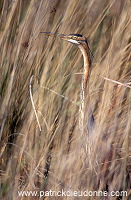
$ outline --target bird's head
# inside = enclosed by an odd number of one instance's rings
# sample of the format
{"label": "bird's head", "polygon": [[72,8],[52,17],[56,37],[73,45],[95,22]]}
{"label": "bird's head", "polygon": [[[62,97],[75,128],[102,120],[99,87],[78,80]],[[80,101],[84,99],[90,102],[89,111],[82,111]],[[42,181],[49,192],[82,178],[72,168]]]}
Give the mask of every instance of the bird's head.
{"label": "bird's head", "polygon": [[82,36],[84,35],[78,34],[67,34],[69,35],[55,33],[47,32],[41,32],[39,33],[44,33],[46,35],[50,36],[54,36],[59,37],[59,38],[69,42],[78,46],[78,47],[85,44],[86,43],[87,45],[87,41],[86,37]]}
{"label": "bird's head", "polygon": [[87,41],[86,37],[82,36],[84,35],[78,34],[68,34],[70,35],[65,35],[60,38],[71,43],[79,46],[80,45],[84,45],[82,44],[87,43]]}

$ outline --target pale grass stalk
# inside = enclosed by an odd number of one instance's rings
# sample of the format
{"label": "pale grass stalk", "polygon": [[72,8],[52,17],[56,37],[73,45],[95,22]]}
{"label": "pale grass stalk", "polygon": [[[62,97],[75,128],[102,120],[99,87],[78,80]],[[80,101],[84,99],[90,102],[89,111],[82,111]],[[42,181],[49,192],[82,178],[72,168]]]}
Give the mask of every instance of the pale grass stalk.
{"label": "pale grass stalk", "polygon": [[65,99],[66,99],[66,100],[71,102],[77,106],[78,106],[76,102],[73,101],[67,97],[65,97],[65,96],[60,94],[53,90],[47,87],[43,86],[40,87],[48,90],[55,94],[56,94],[61,97]]}
{"label": "pale grass stalk", "polygon": [[131,86],[128,85],[131,84],[131,83],[127,83],[125,84],[118,81],[113,80],[105,77],[102,77],[106,80],[112,82],[125,87],[131,88]]}
{"label": "pale grass stalk", "polygon": [[45,125],[46,125],[47,130],[50,130],[49,126],[45,118],[42,113],[38,110],[36,111],[39,112],[42,117],[43,117]]}
{"label": "pale grass stalk", "polygon": [[32,82],[34,75],[32,75],[30,79],[29,92],[30,90],[30,97],[32,105],[35,115],[38,125],[40,131],[42,131],[42,130],[38,117],[36,109],[34,104],[32,92]]}

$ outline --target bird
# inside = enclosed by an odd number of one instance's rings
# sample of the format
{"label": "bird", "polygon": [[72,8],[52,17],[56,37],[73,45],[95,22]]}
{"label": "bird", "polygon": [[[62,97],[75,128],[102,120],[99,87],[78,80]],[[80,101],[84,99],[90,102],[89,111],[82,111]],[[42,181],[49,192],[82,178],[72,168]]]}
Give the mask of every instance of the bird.
{"label": "bird", "polygon": [[[93,131],[94,125],[94,118],[93,113],[90,107],[89,103],[85,102],[87,100],[88,90],[88,81],[90,76],[90,72],[92,61],[91,63],[90,49],[86,37],[80,34],[63,34],[48,32],[39,32],[49,36],[53,36],[58,37],[63,40],[69,42],[73,44],[79,48],[83,56],[83,60],[84,62],[82,78],[81,84],[80,101],[81,102],[80,107],[80,118],[79,122],[81,131],[83,134],[87,131],[89,136]],[[88,98],[88,101],[90,101],[90,98]]]}

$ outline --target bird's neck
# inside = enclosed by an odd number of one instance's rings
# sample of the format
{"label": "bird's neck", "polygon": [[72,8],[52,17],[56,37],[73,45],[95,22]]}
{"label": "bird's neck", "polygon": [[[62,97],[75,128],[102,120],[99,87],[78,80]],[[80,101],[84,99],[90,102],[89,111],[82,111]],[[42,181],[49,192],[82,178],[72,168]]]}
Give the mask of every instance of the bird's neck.
{"label": "bird's neck", "polygon": [[[88,131],[88,135],[91,128],[91,124],[92,126],[91,122],[93,122],[89,119],[91,119],[90,114],[89,111],[90,113],[90,108],[89,104],[90,106],[89,89],[88,81],[89,79],[89,74],[91,73],[89,73],[91,65],[90,53],[88,45],[85,42],[84,46],[83,44],[79,46],[80,49],[82,53],[84,61],[84,66],[82,78],[81,88],[80,99],[81,103],[80,108],[80,126],[82,134],[87,133]],[[87,121],[88,123],[88,129],[87,126]],[[87,114],[88,112],[89,114]]]}
{"label": "bird's neck", "polygon": [[84,61],[84,87],[86,88],[87,87],[87,83],[89,76],[89,70],[91,66],[91,64],[90,51],[88,45],[89,44],[84,44],[86,45],[80,45],[79,47],[82,53]]}

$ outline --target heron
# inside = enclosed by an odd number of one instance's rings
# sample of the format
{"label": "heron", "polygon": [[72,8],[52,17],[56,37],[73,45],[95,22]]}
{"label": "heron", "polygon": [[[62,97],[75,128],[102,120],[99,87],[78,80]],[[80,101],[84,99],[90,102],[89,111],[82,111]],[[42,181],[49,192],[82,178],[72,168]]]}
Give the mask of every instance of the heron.
{"label": "heron", "polygon": [[[79,121],[81,132],[84,134],[87,130],[89,135],[91,134],[94,127],[94,117],[91,109],[89,103],[85,102],[87,100],[88,90],[88,81],[90,76],[91,62],[90,49],[86,37],[80,34],[63,34],[47,32],[39,32],[49,36],[55,36],[60,38],[61,39],[71,43],[77,46],[80,50],[83,56],[84,64],[82,76],[81,86],[80,101],[81,102],[80,107],[80,119]],[[89,102],[89,97],[88,100]]]}

